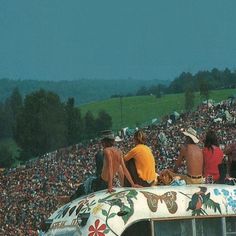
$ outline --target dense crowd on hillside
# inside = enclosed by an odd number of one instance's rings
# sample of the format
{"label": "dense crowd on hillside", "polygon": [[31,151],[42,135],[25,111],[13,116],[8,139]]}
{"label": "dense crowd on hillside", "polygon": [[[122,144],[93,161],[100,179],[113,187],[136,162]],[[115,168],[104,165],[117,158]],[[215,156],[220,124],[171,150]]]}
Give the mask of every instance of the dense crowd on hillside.
{"label": "dense crowd on hillside", "polygon": [[[62,149],[46,154],[38,159],[27,162],[24,166],[0,171],[0,235],[36,235],[41,223],[51,215],[60,205],[57,197],[61,195],[70,195],[76,190],[76,186],[84,180],[89,175],[94,174],[95,167],[94,154],[101,148],[98,140],[93,140],[87,145],[78,144],[68,148]],[[223,147],[231,142],[235,140],[235,135],[236,103],[228,100],[216,105],[200,105],[196,111],[182,114],[175,120],[166,118],[158,125],[147,127],[144,128],[148,138],[148,146],[150,146],[156,159],[157,165],[157,172],[165,168],[171,167],[175,159],[178,155],[179,148],[183,140],[181,133],[181,129],[185,129],[191,126],[197,130],[202,144],[207,130],[212,127],[218,134],[219,142]],[[122,141],[116,144],[125,153],[134,146],[132,136],[125,136]]]}

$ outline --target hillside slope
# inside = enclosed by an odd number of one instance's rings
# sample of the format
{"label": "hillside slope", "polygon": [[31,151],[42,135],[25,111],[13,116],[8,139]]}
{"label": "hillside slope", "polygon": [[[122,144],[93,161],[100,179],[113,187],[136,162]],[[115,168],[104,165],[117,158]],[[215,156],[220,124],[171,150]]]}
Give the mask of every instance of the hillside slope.
{"label": "hillside slope", "polygon": [[[152,119],[156,118],[161,119],[163,116],[168,115],[176,111],[180,113],[184,111],[184,96],[183,92],[178,94],[173,94],[165,95],[161,98],[157,98],[154,96],[145,96],[125,97],[121,99],[117,98],[110,99],[99,102],[95,102],[88,104],[80,106],[83,115],[89,110],[96,116],[98,112],[102,109],[106,111],[112,116],[113,124],[113,129],[117,130],[123,127],[129,126],[130,127],[135,127],[135,125],[139,125],[151,123]],[[236,93],[236,89],[225,89],[223,90],[215,90],[210,92],[210,98],[217,102],[227,99],[231,95]],[[195,93],[195,106],[197,106],[202,100],[199,93]]]}

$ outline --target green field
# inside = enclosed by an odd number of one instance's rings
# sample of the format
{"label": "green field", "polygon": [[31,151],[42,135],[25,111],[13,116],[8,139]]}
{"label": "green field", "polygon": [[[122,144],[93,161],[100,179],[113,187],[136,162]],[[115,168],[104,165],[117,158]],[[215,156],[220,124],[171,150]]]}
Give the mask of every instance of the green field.
{"label": "green field", "polygon": [[[84,105],[80,106],[81,111],[83,115],[89,110],[97,117],[98,112],[103,109],[111,115],[113,123],[113,129],[117,130],[123,127],[129,126],[130,127],[135,127],[136,124],[141,125],[145,123],[150,123],[152,119],[156,118],[160,118],[166,115],[170,114],[175,111],[180,112],[184,112],[184,94],[172,94],[168,95],[164,95],[162,98],[157,98],[154,96],[126,97],[122,98],[115,98],[103,101],[91,103]],[[216,90],[210,92],[210,99],[212,99],[216,102],[218,102],[228,98],[228,96],[236,93],[236,89],[225,89],[223,90]],[[195,93],[195,106],[197,106],[202,100],[199,93]]]}

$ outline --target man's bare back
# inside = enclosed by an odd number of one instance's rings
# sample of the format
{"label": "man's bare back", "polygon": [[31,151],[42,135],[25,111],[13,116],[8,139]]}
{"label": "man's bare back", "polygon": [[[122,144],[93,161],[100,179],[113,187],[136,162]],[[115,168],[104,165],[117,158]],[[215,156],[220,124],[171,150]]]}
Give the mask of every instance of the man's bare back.
{"label": "man's bare back", "polygon": [[187,174],[193,176],[200,176],[202,175],[203,167],[203,155],[202,151],[197,145],[193,144],[186,144],[186,145],[182,147],[179,157],[177,161],[182,162],[183,159],[187,160],[186,161],[187,170]]}
{"label": "man's bare back", "polygon": [[[122,155],[121,151],[114,147],[108,147],[104,149],[104,156],[107,158],[104,158],[104,162],[103,166],[102,173],[101,175],[103,180],[108,182],[108,179],[109,171],[111,171],[111,177],[113,178],[118,171],[121,164],[122,156]],[[109,158],[109,162],[108,160]],[[112,164],[109,164],[110,163]]]}
{"label": "man's bare back", "polygon": [[[191,126],[188,130],[183,132],[185,136],[185,143],[182,147],[179,154],[174,167],[173,171],[167,170],[168,171],[163,171],[162,176],[163,176],[167,173],[173,177],[178,176],[185,180],[186,184],[198,184],[203,183],[204,180],[203,175],[203,154],[201,148],[196,144],[200,141],[199,140],[196,136],[196,132]],[[187,173],[187,175],[183,174],[181,174],[175,173],[179,170],[177,169],[182,165],[184,160],[186,161]]]}
{"label": "man's bare back", "polygon": [[103,180],[104,181],[108,183],[108,192],[113,192],[113,179],[116,173],[118,173],[118,171],[122,171],[122,172],[130,182],[132,187],[140,187],[140,186],[134,183],[132,178],[124,163],[123,157],[122,156],[122,152],[118,149],[113,146],[106,146],[106,144],[104,141],[104,160],[102,172],[101,177]]}

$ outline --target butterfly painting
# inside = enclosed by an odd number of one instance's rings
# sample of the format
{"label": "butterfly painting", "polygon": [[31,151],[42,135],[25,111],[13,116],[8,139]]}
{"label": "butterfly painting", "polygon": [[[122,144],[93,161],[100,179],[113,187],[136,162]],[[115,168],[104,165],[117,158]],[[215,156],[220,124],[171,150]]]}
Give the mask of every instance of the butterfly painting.
{"label": "butterfly painting", "polygon": [[147,199],[147,203],[149,207],[152,212],[156,212],[158,208],[158,204],[160,200],[160,203],[165,203],[166,206],[169,212],[172,214],[176,213],[178,206],[176,202],[176,197],[177,193],[173,191],[171,191],[167,192],[162,195],[158,195],[148,192],[140,191]]}

